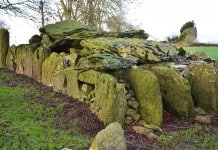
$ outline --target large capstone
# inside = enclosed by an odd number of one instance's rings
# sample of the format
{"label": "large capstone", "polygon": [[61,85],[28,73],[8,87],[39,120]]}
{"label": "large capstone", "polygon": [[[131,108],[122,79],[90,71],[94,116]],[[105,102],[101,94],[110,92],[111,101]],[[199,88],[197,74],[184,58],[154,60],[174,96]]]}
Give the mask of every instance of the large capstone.
{"label": "large capstone", "polygon": [[90,150],[126,150],[126,144],[124,134],[124,132],[121,125],[119,123],[115,122],[114,122],[110,124],[106,127],[106,128],[99,132],[98,133],[94,139],[91,145]]}
{"label": "large capstone", "polygon": [[6,65],[6,59],[9,47],[9,34],[8,30],[4,29],[5,28],[0,28],[0,67],[5,67]]}
{"label": "large capstone", "polygon": [[157,77],[160,85],[161,93],[163,100],[163,105],[165,110],[178,117],[183,118],[188,118],[193,111],[194,105],[191,94],[191,89],[188,81],[180,75],[179,74],[179,73],[172,68],[162,67],[154,67],[151,69]]}
{"label": "large capstone", "polygon": [[83,24],[76,21],[70,20],[66,20],[61,22],[56,22],[55,24],[51,24],[47,25],[44,27],[40,28],[40,32],[48,35],[53,39],[56,39],[61,38],[65,36],[68,36],[72,34],[84,31],[88,31],[89,30],[88,27]]}
{"label": "large capstone", "polygon": [[107,53],[111,54],[115,56],[120,56],[120,57],[132,59],[139,63],[152,62],[157,62],[161,61],[162,57],[166,53],[163,51],[159,51],[156,48],[152,47],[148,41],[142,39],[138,39],[118,38],[107,38],[103,37],[105,38],[88,39],[82,40],[80,44],[83,48],[80,53],[83,56],[87,56],[93,54]]}
{"label": "large capstone", "polygon": [[159,126],[163,125],[162,124],[163,118],[162,120],[163,114],[163,109],[161,97],[160,88],[158,82],[158,80],[155,74],[150,71],[139,69],[130,69],[124,72],[124,78],[129,82],[131,87],[133,90],[140,105],[139,108],[140,114],[142,118],[143,119],[149,124],[153,124]]}
{"label": "large capstone", "polygon": [[101,70],[106,70],[123,69],[130,68],[130,67],[135,65],[136,63],[137,62],[131,59],[119,57],[108,54],[92,54],[92,55],[85,57],[84,57],[79,60],[78,67],[80,69],[86,70],[90,69]]}
{"label": "large capstone", "polygon": [[203,63],[199,64],[193,64],[189,65],[187,69],[185,71],[184,75],[189,81],[191,86],[192,94],[194,101],[195,105],[202,108],[208,112],[213,113],[218,113],[218,72],[217,68],[211,65]]}

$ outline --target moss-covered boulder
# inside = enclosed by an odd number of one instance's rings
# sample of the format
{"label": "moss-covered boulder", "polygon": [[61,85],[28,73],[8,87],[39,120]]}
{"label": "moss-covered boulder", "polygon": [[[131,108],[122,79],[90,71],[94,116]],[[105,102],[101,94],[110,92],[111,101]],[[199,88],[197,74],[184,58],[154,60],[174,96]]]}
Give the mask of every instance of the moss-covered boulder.
{"label": "moss-covered boulder", "polygon": [[39,47],[39,48],[35,50],[35,53],[34,51],[32,58],[33,56],[33,64],[32,68],[33,67],[32,69],[33,73],[32,71],[33,77],[32,75],[33,79],[34,79],[39,82],[41,82],[42,72],[42,64],[48,56],[49,56],[50,52],[49,50],[42,47]]}
{"label": "moss-covered boulder", "polygon": [[189,81],[190,82],[193,99],[196,106],[200,107],[208,112],[213,113],[218,113],[218,72],[217,68],[211,65],[202,63],[204,64],[193,64],[189,65],[187,69],[185,71],[184,75]]}
{"label": "moss-covered boulder", "polygon": [[59,71],[63,70],[63,57],[59,54],[54,52],[52,53],[51,53],[49,57],[46,58],[42,65],[42,83],[49,86],[53,86],[54,84],[54,77]]}
{"label": "moss-covered boulder", "polygon": [[184,78],[176,71],[172,68],[162,67],[154,67],[151,69],[157,77],[160,85],[161,93],[163,101],[163,105],[165,110],[180,118],[188,118],[193,111],[194,109],[194,105],[191,94],[191,89],[188,81]]}
{"label": "moss-covered boulder", "polygon": [[81,58],[78,63],[78,68],[81,69],[86,70],[90,69],[101,70],[106,70],[123,69],[130,68],[130,67],[135,65],[136,63],[137,62],[131,59],[119,57],[108,54],[92,54],[92,55],[85,57]]}
{"label": "moss-covered boulder", "polygon": [[121,125],[119,123],[115,122],[114,122],[110,124],[104,129],[99,132],[98,133],[94,139],[91,145],[90,150],[126,150],[126,144],[125,139],[124,132]]}
{"label": "moss-covered boulder", "polygon": [[92,105],[91,108],[94,108],[96,112],[97,116],[99,116],[100,120],[106,125],[114,121],[116,121],[122,124],[123,126],[124,122],[124,118],[126,110],[126,106],[125,91],[125,85],[114,82],[115,79],[114,78],[110,76],[105,74],[106,75],[101,76],[100,81],[96,84],[95,95],[95,100]]}
{"label": "moss-covered boulder", "polygon": [[130,84],[130,85],[134,92],[139,103],[139,109],[142,119],[146,121],[149,124],[153,124],[159,126],[163,125],[162,124],[163,118],[163,109],[161,97],[160,89],[157,78],[154,74],[150,71],[139,69],[131,69],[124,72],[124,76],[123,76]]}
{"label": "moss-covered boulder", "polygon": [[5,67],[6,65],[6,59],[9,47],[9,33],[7,29],[1,28],[0,29],[0,67]]}

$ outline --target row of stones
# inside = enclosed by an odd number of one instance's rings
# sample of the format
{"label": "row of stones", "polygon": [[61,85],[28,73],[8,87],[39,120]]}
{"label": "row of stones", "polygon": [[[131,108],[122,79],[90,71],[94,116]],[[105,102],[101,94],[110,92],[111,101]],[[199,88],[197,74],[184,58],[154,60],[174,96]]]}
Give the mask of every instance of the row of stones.
{"label": "row of stones", "polygon": [[[59,78],[61,82],[60,89],[57,90],[72,96],[87,101],[102,120],[106,124],[112,121],[117,121],[115,116],[118,114],[112,112],[113,105],[118,103],[118,107],[120,115],[119,122],[123,123],[123,115],[125,115],[125,121],[128,122],[137,121],[140,117],[144,119],[149,123],[161,125],[162,112],[162,104],[161,95],[163,98],[163,104],[166,110],[179,117],[187,118],[192,110],[193,106],[192,96],[194,97],[195,105],[200,106],[209,112],[217,112],[217,105],[210,106],[213,104],[217,104],[217,74],[213,73],[215,69],[203,64],[204,65],[197,65],[201,68],[190,66],[188,71],[184,75],[189,81],[189,82],[178,74],[175,70],[164,67],[160,68],[153,68],[149,71],[140,70],[138,69],[127,71],[126,70],[127,76],[122,78],[131,85],[131,88],[126,88],[127,83],[120,83],[116,81],[116,77],[109,74],[96,71],[91,71],[92,75],[94,73],[94,77],[100,79],[99,81],[90,81],[90,76],[82,79],[81,77],[86,71],[83,73],[72,67],[78,57],[76,52],[73,52],[69,55],[64,54],[50,53],[46,47],[38,47],[33,44],[23,45],[17,47],[13,46],[9,50],[7,58],[7,67],[12,70],[14,70],[18,73],[27,75],[38,81],[42,81],[42,83],[51,86],[58,87],[59,83],[54,81]],[[113,97],[114,103],[107,112],[102,111],[108,106],[101,103],[107,101],[107,97]],[[65,60],[70,60],[70,66],[72,71],[67,71],[66,67]],[[152,108],[155,109],[159,115],[157,117],[148,111]],[[102,60],[102,57],[107,60],[108,55],[99,55],[96,60]],[[70,83],[73,77],[75,82],[74,86],[70,86],[69,81]],[[200,81],[199,75],[199,73],[202,79],[205,75],[206,82]],[[139,107],[137,108],[132,106],[132,103],[138,103]],[[72,72],[76,72],[77,76],[72,77]],[[85,46],[83,41],[84,48],[90,48],[85,43]],[[199,82],[199,86],[195,87],[195,82]],[[108,92],[113,94],[113,96],[109,95],[105,96]],[[129,99],[128,93],[133,93]],[[206,98],[209,99],[207,105],[205,101]],[[192,90],[191,91],[189,83],[191,83]],[[117,98],[120,102],[119,104],[115,99]],[[110,121],[109,121],[103,117],[108,117]],[[89,40],[88,44],[94,42]],[[158,81],[160,85],[160,90],[158,86]],[[128,91],[126,95],[123,91]],[[194,71],[196,75],[192,76]],[[64,73],[63,79],[61,73]],[[83,64],[87,66],[87,62]],[[78,90],[74,87],[78,86]],[[101,92],[103,88],[105,92]],[[117,86],[117,89],[112,88]],[[138,100],[131,100],[135,98]],[[89,75],[90,71],[87,71]],[[158,121],[153,121],[157,119]]]}
{"label": "row of stones", "polygon": [[[178,74],[174,69],[163,67],[156,67],[150,68],[156,77],[148,71],[137,69],[125,72],[129,76],[123,77],[128,83],[118,83],[114,76],[96,71],[87,71],[75,70],[74,68],[68,69],[64,69],[63,64],[63,54],[52,53],[48,58],[42,48],[38,48],[33,54],[30,45],[25,45],[18,47],[12,47],[9,51],[7,59],[7,67],[12,70],[14,69],[18,73],[27,75],[37,80],[33,75],[41,75],[43,84],[54,86],[54,89],[79,99],[86,100],[105,124],[115,121],[120,120],[119,122],[123,123],[123,115],[125,115],[125,122],[129,123],[133,121],[137,121],[140,117],[144,119],[145,117],[147,122],[152,124],[161,125],[162,111],[161,95],[163,98],[163,103],[166,110],[179,117],[187,118],[193,109],[193,102],[189,82]],[[199,65],[191,65],[184,75],[190,82],[192,87],[192,95],[199,98],[198,99],[194,98],[196,105],[201,107],[210,112],[217,112],[217,105],[211,105],[213,104],[217,104],[217,88],[212,86],[217,83],[217,75],[213,66],[205,64],[201,64]],[[107,94],[107,92],[114,93],[114,104],[118,103],[119,115],[112,113],[114,108],[112,106],[106,113],[104,110],[108,105],[103,106],[101,100],[107,102],[109,98],[105,100],[105,93]],[[147,113],[151,108],[150,104],[154,103],[155,100],[157,102],[153,108],[158,113]],[[117,91],[112,88],[117,86],[122,87],[121,90]],[[205,77],[205,81],[201,81],[197,77],[201,73],[201,78]],[[119,96],[124,94],[118,91],[127,91],[124,98]],[[115,102],[116,97],[122,102],[122,104]],[[205,98],[207,97],[209,104],[205,104]],[[73,76],[73,71],[80,75]],[[195,87],[195,82],[199,82],[198,87]],[[202,92],[194,92],[198,89]],[[74,84],[70,83],[73,80],[75,80]],[[158,87],[158,82],[160,85],[160,90]],[[153,114],[159,114],[158,117]],[[121,118],[117,119],[116,115]],[[65,74],[63,78],[61,74]],[[210,80],[206,79],[210,76]],[[102,89],[106,91],[102,93]],[[211,92],[207,92],[209,88]],[[202,95],[206,91],[206,95]],[[106,119],[104,118],[113,118],[111,119]],[[155,78],[158,77],[158,81]],[[150,95],[156,95],[153,97]],[[155,121],[157,118],[158,122]]]}

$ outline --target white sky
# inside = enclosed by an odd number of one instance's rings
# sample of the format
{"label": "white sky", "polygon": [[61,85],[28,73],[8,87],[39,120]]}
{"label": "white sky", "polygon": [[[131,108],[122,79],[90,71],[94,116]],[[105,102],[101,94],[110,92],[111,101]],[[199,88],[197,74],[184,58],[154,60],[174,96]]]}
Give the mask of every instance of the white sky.
{"label": "white sky", "polygon": [[201,42],[218,42],[218,0],[141,0],[141,4],[140,7],[133,7],[129,13],[131,19],[134,24],[141,24],[141,28],[142,28],[148,33],[158,39],[163,40],[168,36],[174,35],[178,35],[183,24],[189,21],[194,20],[197,28],[198,34],[198,40]]}
{"label": "white sky", "polygon": [[[180,29],[182,25],[188,21],[194,20],[197,28],[198,34],[198,40],[201,42],[218,42],[218,0],[140,0],[142,4],[135,6],[131,6],[127,16],[128,20],[130,20],[132,24],[139,25],[143,29],[149,34],[154,37],[160,40],[165,40],[167,36],[178,35]],[[38,30],[35,24],[29,22],[22,19],[10,18],[8,22],[11,30],[10,35],[11,33],[11,44],[16,44],[27,43],[30,37],[35,34],[39,34]],[[7,19],[6,17],[2,19]]]}
{"label": "white sky", "polygon": [[22,18],[18,18],[12,17],[7,18],[5,15],[4,17],[1,17],[1,19],[6,20],[8,27],[9,25],[10,37],[10,45],[14,44],[18,45],[19,44],[24,44],[28,43],[29,39],[35,34],[39,34],[39,32],[38,28],[35,23],[29,21]]}

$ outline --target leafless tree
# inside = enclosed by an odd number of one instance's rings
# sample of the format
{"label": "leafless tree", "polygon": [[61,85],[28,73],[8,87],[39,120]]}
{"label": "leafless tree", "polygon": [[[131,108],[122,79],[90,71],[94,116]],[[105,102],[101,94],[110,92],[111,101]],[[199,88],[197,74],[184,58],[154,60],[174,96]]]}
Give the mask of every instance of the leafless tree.
{"label": "leafless tree", "polygon": [[60,16],[61,20],[67,19],[68,20],[74,20],[79,21],[92,27],[98,30],[102,30],[104,25],[109,25],[107,21],[112,19],[112,20],[116,18],[115,16],[120,16],[121,13],[124,12],[124,4],[128,2],[132,2],[132,0],[112,0],[114,1],[108,0],[60,0],[59,11]]}
{"label": "leafless tree", "polygon": [[9,29],[9,26],[2,20],[0,20],[0,28],[4,28]]}
{"label": "leafless tree", "polygon": [[41,26],[44,26],[45,22],[52,18],[51,16],[53,11],[51,7],[51,2],[48,1],[50,0],[1,0],[0,3],[0,14],[6,14],[11,16],[22,17],[29,20],[33,21],[37,23],[41,22]]}
{"label": "leafless tree", "polygon": [[136,26],[127,21],[127,20],[124,15],[123,13],[119,14],[117,16],[113,16],[110,18],[108,18],[107,22],[107,26],[109,30],[117,32],[121,32],[131,30],[138,30],[139,28],[139,26]]}
{"label": "leafless tree", "polygon": [[[59,0],[59,3],[56,4],[54,1],[44,0],[0,0],[0,14],[2,13],[10,15],[14,15],[19,17],[23,17],[25,18],[41,24],[40,26],[43,26],[52,20],[54,21],[60,20],[75,20],[83,23],[98,30],[102,30],[106,27],[111,26],[110,29],[115,29],[115,26],[112,27],[113,24],[118,25],[115,30],[122,30],[118,28],[128,28],[132,25],[126,22],[124,18],[125,4],[132,2],[134,0]],[[53,7],[56,5],[58,7]]]}

